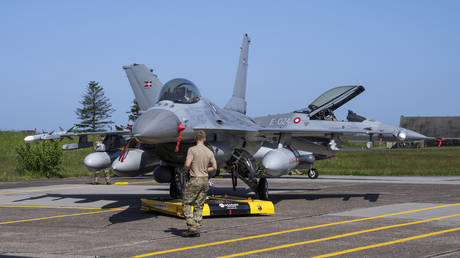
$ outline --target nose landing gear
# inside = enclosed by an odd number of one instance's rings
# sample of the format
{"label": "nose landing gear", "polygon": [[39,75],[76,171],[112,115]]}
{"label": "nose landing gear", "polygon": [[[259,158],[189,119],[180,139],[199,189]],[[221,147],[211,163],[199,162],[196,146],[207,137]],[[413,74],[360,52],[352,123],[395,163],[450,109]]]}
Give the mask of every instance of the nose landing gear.
{"label": "nose landing gear", "polygon": [[311,168],[308,172],[308,176],[310,179],[314,179],[318,178],[319,174],[318,170],[314,168]]}
{"label": "nose landing gear", "polygon": [[268,191],[268,180],[265,178],[260,178],[258,184],[257,190],[257,194],[261,200],[268,200],[269,196]]}

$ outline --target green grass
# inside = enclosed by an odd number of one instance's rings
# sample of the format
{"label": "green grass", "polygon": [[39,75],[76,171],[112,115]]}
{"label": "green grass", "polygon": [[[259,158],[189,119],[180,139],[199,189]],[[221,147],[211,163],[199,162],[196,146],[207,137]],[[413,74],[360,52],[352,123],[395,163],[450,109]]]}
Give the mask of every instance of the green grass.
{"label": "green grass", "polygon": [[391,150],[369,151],[345,152],[337,152],[337,156],[331,159],[319,161],[315,163],[315,167],[319,170],[321,174],[342,175],[361,175],[386,176],[405,175],[436,176],[455,175],[460,176],[460,148],[452,147],[438,148],[430,148],[414,150]]}
{"label": "green grass", "polygon": [[[337,156],[331,159],[319,161],[315,163],[315,167],[319,170],[321,174],[342,175],[421,175],[425,176],[432,175],[455,175],[460,176],[460,148],[452,147],[446,147],[438,149],[436,148],[413,150],[402,150],[392,151],[388,150],[370,151],[344,152],[337,152]],[[33,134],[33,132],[10,132],[0,131],[0,146],[1,150],[0,159],[0,181],[13,180],[26,180],[38,177],[26,176],[20,171],[16,171],[16,153],[15,148],[18,144],[22,144],[25,136]],[[82,162],[85,156],[92,152],[92,148],[86,148],[77,150],[65,151],[63,156],[62,173],[64,177],[74,177],[92,175],[84,167]],[[348,143],[352,147],[359,147],[365,143]],[[61,143],[62,144],[73,142],[65,138]],[[92,137],[88,140],[94,141],[97,137]]]}
{"label": "green grass", "polygon": [[[1,150],[0,159],[0,181],[19,180],[24,180],[38,178],[40,177],[29,175],[25,175],[21,171],[17,171],[16,166],[16,153],[15,149],[17,145],[22,144],[25,136],[34,134],[34,131],[22,132],[18,132],[0,131],[0,146]],[[63,169],[61,172],[64,177],[71,177],[86,176],[91,174],[84,168],[82,161],[86,155],[92,152],[92,148],[85,148],[87,149],[82,149],[70,151],[64,151],[63,156],[63,161],[62,165]],[[73,142],[67,139],[66,139],[61,141],[61,145]]]}

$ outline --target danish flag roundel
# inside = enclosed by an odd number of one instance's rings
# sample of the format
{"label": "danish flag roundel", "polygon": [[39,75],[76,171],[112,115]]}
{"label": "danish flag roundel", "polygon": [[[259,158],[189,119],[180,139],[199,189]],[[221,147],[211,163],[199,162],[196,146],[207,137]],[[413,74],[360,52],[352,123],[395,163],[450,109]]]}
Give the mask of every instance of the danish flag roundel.
{"label": "danish flag roundel", "polygon": [[295,123],[293,124],[297,124],[300,123],[301,119],[300,117],[295,117],[293,121]]}

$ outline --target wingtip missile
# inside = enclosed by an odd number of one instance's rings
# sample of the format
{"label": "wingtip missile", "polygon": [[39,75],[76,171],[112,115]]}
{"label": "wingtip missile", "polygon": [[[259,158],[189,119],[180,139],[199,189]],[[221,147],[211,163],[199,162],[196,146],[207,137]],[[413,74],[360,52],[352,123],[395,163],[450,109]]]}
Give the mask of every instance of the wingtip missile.
{"label": "wingtip missile", "polygon": [[41,136],[43,135],[29,135],[31,136],[26,136],[24,139],[24,141],[28,143],[33,142],[39,141],[41,140]]}

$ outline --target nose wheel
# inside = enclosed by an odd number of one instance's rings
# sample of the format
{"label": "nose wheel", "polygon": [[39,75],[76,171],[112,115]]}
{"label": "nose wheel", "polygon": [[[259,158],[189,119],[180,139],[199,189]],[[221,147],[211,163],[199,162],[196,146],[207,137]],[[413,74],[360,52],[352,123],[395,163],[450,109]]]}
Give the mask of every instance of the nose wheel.
{"label": "nose wheel", "polygon": [[262,200],[268,200],[269,196],[268,195],[268,180],[265,178],[260,178],[258,184],[257,189],[257,193],[258,197]]}
{"label": "nose wheel", "polygon": [[177,183],[176,185],[175,181],[173,181],[170,183],[170,187],[169,189],[170,193],[170,197],[174,199],[176,199],[180,198],[180,194],[181,195],[179,191],[178,190]]}
{"label": "nose wheel", "polygon": [[171,198],[176,199],[180,199],[183,197],[183,193],[185,190],[185,185],[187,180],[186,175],[186,174],[182,168],[176,168],[174,171],[173,177],[170,183],[170,194]]}
{"label": "nose wheel", "polygon": [[314,179],[318,178],[319,174],[318,170],[314,168],[311,168],[308,172],[308,176],[310,179]]}

